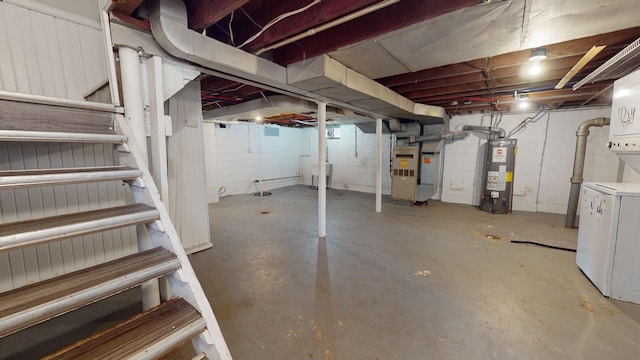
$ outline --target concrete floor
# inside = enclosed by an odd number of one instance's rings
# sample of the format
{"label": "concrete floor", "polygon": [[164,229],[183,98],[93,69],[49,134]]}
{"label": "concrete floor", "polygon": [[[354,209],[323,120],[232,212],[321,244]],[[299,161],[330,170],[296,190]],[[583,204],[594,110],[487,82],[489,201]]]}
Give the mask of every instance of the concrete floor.
{"label": "concrete floor", "polygon": [[328,235],[326,241],[316,238],[316,191],[305,185],[275,190],[270,197],[230,196],[210,206],[213,248],[193,255],[192,261],[214,309],[234,359],[636,359],[640,353],[640,306],[608,299],[602,296],[575,265],[575,253],[530,245],[512,244],[510,240],[553,240],[559,245],[575,246],[577,230],[563,229],[564,217],[560,215],[525,213],[491,215],[467,206],[431,202],[426,207],[412,207],[384,202],[382,214],[373,213],[374,195],[329,189],[328,200]]}
{"label": "concrete floor", "polygon": [[[564,216],[518,212],[508,215],[490,215],[470,206],[430,202],[428,206],[395,205],[385,198],[382,215],[374,213],[374,195],[335,190],[328,190],[328,239],[318,241],[316,191],[304,185],[274,190],[271,197],[231,196],[209,206],[213,247],[190,257],[213,308],[234,359],[352,359],[636,359],[640,353],[640,306],[604,298],[575,265],[575,253],[536,246],[509,243],[511,239],[548,242],[562,247],[575,247],[577,229],[563,229]],[[60,346],[71,336],[86,336],[77,327],[88,321],[87,332],[106,326],[139,310],[139,292],[132,290],[81,310],[0,340],[0,359],[32,359]],[[194,351],[187,345],[166,359],[190,359]]]}

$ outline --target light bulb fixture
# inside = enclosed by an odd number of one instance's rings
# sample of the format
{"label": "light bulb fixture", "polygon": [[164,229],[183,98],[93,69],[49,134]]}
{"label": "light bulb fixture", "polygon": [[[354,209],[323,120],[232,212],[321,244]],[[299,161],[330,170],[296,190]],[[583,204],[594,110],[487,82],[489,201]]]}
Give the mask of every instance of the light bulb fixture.
{"label": "light bulb fixture", "polygon": [[536,62],[530,65],[528,69],[529,74],[534,76],[539,74],[542,72],[542,68],[539,62],[536,61]]}
{"label": "light bulb fixture", "polygon": [[546,48],[542,47],[543,48],[538,48],[531,51],[531,54],[528,60],[531,61],[538,62],[543,60],[547,58],[547,52]]}

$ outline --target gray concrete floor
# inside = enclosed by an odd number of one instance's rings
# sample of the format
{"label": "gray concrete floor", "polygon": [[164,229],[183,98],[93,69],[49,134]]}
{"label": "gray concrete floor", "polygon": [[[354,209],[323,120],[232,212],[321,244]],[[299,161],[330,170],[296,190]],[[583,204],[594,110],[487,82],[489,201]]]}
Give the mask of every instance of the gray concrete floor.
{"label": "gray concrete floor", "polygon": [[213,248],[193,255],[192,262],[210,300],[234,359],[634,359],[640,354],[640,306],[604,298],[575,265],[575,253],[535,246],[509,243],[511,239],[554,242],[558,245],[575,246],[577,230],[563,228],[564,218],[560,215],[528,213],[493,215],[481,212],[474,207],[433,202],[421,208],[384,202],[382,215],[374,213],[374,195],[335,190],[328,192],[328,237],[318,241],[316,191],[305,186],[276,189],[270,197],[230,196],[210,206]]}
{"label": "gray concrete floor", "polygon": [[[328,235],[325,241],[317,239],[317,191],[304,185],[274,190],[269,198],[249,195],[224,197],[219,203],[210,205],[212,248],[190,256],[192,263],[210,301],[235,360],[272,359],[370,360],[403,359],[637,359],[640,352],[640,306],[604,298],[575,265],[575,253],[543,247],[509,243],[512,239],[545,242],[562,247],[575,247],[577,230],[563,228],[563,215],[518,212],[508,215],[489,215],[469,206],[430,202],[428,206],[393,205],[386,197],[381,215],[374,212],[374,195],[335,190],[328,190]],[[135,289],[0,340],[0,359],[35,359],[139,311],[140,293]],[[188,344],[165,359],[190,359],[194,352]]]}

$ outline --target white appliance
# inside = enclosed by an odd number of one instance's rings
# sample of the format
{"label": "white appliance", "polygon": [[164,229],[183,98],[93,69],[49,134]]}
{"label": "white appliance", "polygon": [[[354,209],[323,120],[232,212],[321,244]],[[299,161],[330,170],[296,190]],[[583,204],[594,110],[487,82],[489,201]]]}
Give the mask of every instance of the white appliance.
{"label": "white appliance", "polygon": [[610,126],[608,147],[614,152],[625,162],[635,170],[640,173],[640,69],[615,81]]}
{"label": "white appliance", "polygon": [[576,262],[579,267],[604,296],[640,304],[640,184],[630,183],[583,183],[581,194],[580,218]]}

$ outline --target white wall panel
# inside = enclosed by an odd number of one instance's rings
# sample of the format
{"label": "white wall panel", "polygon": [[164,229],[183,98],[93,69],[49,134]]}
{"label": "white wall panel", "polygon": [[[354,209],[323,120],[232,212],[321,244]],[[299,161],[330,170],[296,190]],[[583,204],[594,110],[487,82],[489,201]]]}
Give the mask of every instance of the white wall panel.
{"label": "white wall panel", "polygon": [[[279,127],[279,136],[265,136],[265,125],[247,123],[228,125],[224,128],[217,128],[206,133],[215,135],[215,147],[208,146],[207,162],[215,158],[215,164],[210,162],[209,166],[216,166],[209,169],[207,182],[209,191],[217,191],[223,186],[226,190],[225,195],[245,194],[254,193],[259,190],[254,180],[279,179],[264,182],[262,189],[267,190],[299,184],[301,180],[296,176],[300,175],[300,137],[302,130],[293,128]],[[205,142],[211,141],[206,137]]]}
{"label": "white wall panel", "polygon": [[192,81],[169,100],[169,112],[172,119],[173,135],[168,138],[167,146],[168,164],[169,212],[184,247],[188,253],[201,250],[211,246],[209,223],[208,203],[205,195],[207,190],[206,181],[204,140],[202,112],[200,94],[200,81]]}
{"label": "white wall panel", "polygon": [[[327,139],[328,162],[332,164],[332,170],[330,188],[350,190],[375,194],[376,155],[376,135],[364,133],[354,125],[343,123],[340,127],[340,139]],[[318,133],[316,128],[308,128],[303,130],[301,138],[301,157],[303,180],[305,184],[311,184],[311,164],[318,164]],[[391,178],[389,169],[390,159],[390,134],[383,134],[382,148],[383,152],[382,169],[382,193],[388,195],[391,191]]]}
{"label": "white wall panel", "polygon": [[103,48],[101,31],[81,21],[76,22],[2,1],[0,5],[0,74],[0,90],[12,91],[81,100],[86,93],[107,79],[106,60]]}
{"label": "white wall panel", "polygon": [[[53,277],[71,271],[77,270],[135,252],[137,245],[134,227],[129,227],[37,246],[0,254],[0,291],[4,291]],[[0,223],[4,223],[125,204],[127,200],[127,188],[122,182],[104,182],[98,183],[42,187],[11,190],[0,190]],[[0,143],[0,170],[114,165],[116,160],[112,145],[25,143],[6,143]]]}

